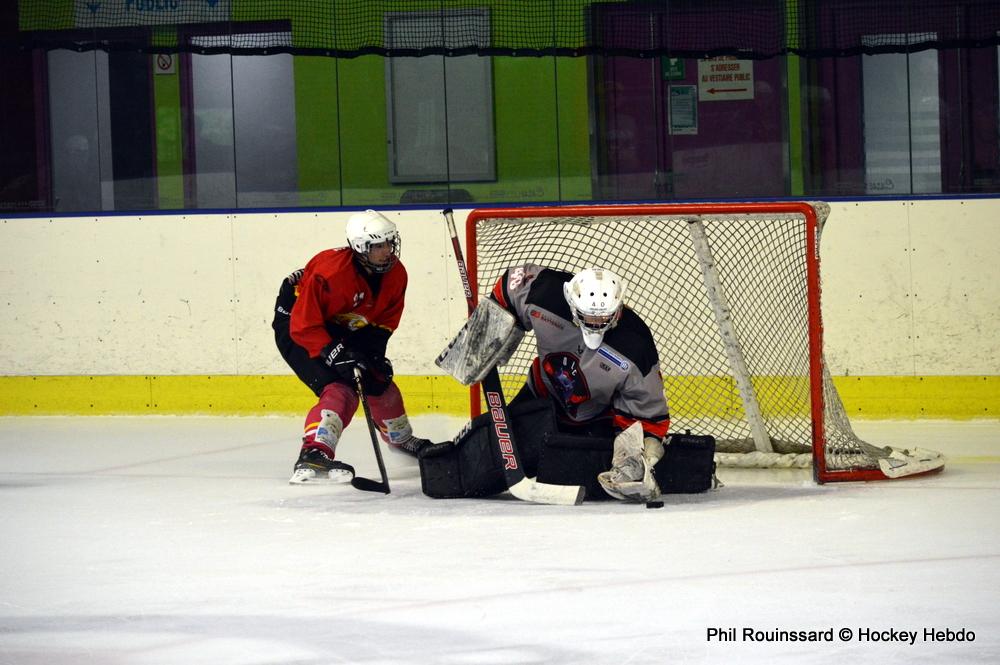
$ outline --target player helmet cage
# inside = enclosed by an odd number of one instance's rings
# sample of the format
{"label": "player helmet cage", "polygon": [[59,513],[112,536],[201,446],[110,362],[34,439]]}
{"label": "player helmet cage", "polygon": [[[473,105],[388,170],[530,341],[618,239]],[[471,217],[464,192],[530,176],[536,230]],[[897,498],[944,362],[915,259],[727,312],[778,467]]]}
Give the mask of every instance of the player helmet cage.
{"label": "player helmet cage", "polygon": [[597,349],[602,343],[604,334],[616,325],[621,316],[625,291],[625,283],[619,276],[611,271],[599,268],[588,268],[577,273],[563,288],[565,297],[571,311],[573,323],[580,328],[586,345],[589,349]]}
{"label": "player helmet cage", "polygon": [[[373,210],[367,210],[351,216],[347,222],[346,233],[349,244],[361,264],[373,272],[380,273],[388,272],[399,260],[401,248],[401,240],[395,224],[380,213]],[[372,256],[371,251],[373,246],[380,245],[386,243],[390,251],[380,260]]]}

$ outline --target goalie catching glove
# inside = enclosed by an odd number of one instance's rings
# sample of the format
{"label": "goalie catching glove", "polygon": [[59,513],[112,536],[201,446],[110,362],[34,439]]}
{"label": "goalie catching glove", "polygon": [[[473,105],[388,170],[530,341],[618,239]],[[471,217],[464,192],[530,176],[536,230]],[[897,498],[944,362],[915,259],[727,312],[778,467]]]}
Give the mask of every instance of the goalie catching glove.
{"label": "goalie catching glove", "polygon": [[663,455],[664,450],[661,439],[649,436],[644,438],[640,422],[635,422],[615,438],[611,470],[598,474],[598,481],[606,493],[617,499],[634,502],[645,502],[653,500],[660,496],[660,490],[653,474],[653,468]]}

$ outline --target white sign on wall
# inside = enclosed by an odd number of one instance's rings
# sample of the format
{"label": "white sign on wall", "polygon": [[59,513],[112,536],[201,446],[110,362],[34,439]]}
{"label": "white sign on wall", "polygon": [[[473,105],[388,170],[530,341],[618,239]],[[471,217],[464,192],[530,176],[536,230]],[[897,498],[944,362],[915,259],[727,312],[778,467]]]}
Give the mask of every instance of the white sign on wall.
{"label": "white sign on wall", "polygon": [[699,101],[715,101],[748,100],[754,98],[753,61],[749,60],[739,60],[729,57],[721,57],[698,61],[698,83]]}
{"label": "white sign on wall", "polygon": [[669,122],[669,134],[674,135],[696,135],[698,131],[697,103],[694,85],[672,85],[668,87]]}

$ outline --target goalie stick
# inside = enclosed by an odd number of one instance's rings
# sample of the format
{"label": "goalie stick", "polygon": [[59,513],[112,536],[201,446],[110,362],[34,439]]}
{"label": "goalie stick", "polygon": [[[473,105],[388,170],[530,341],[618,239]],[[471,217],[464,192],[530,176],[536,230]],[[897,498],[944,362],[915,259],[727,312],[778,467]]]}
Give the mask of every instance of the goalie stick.
{"label": "goalie stick", "polygon": [[[497,440],[501,458],[504,464],[504,477],[509,493],[520,500],[544,504],[567,505],[578,505],[584,500],[585,488],[581,486],[557,485],[539,482],[525,474],[510,422],[497,368],[493,367],[482,380],[481,385],[487,401],[488,410]],[[475,308],[474,296],[454,221],[453,212],[450,208],[442,211],[447,224],[470,315]]]}
{"label": "goalie stick", "polygon": [[355,388],[362,404],[381,477],[381,481],[355,476],[351,479],[351,483],[354,488],[364,491],[381,492],[389,495],[390,489],[386,470],[380,449],[371,412],[362,384],[362,376],[359,368],[355,366],[354,371]]}

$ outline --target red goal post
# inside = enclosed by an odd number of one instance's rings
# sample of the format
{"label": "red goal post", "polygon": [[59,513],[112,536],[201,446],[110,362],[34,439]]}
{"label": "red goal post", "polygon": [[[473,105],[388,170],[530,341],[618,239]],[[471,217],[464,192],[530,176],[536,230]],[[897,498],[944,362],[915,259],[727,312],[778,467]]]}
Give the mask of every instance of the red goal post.
{"label": "red goal post", "polygon": [[[465,221],[468,268],[474,299],[484,298],[506,268],[528,262],[572,272],[592,265],[617,270],[629,286],[626,301],[650,326],[657,344],[674,430],[714,435],[719,443],[718,461],[725,466],[812,466],[816,482],[887,479],[928,473],[942,469],[945,459],[933,451],[880,448],[860,440],[854,433],[824,363],[819,239],[829,208],[825,203],[789,202],[752,202],[520,207],[472,210]],[[519,389],[535,349],[531,334],[500,372],[507,392]],[[471,415],[482,412],[477,385],[470,392]]]}

